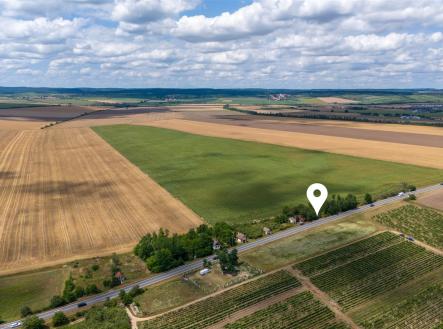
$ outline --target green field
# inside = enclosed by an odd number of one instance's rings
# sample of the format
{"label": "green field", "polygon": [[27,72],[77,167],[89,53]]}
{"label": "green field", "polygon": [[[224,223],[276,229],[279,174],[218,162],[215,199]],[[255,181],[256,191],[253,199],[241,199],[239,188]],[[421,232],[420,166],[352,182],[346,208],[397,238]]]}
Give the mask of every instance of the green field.
{"label": "green field", "polygon": [[284,206],[307,202],[305,192],[308,186],[314,182],[320,182],[326,185],[331,193],[356,194],[361,200],[366,191],[376,196],[394,188],[406,179],[409,183],[419,186],[431,184],[442,180],[443,172],[439,170],[308,150],[235,140],[202,136],[170,130],[150,127],[123,125],[97,127],[93,129],[132,162],[210,223],[225,221],[236,224],[278,214]]}
{"label": "green field", "polygon": [[407,205],[400,208],[375,216],[375,220],[386,226],[402,232],[406,234],[411,235],[420,241],[438,248],[443,248],[443,213],[426,208],[421,208],[411,205]]}
{"label": "green field", "polygon": [[0,277],[0,294],[1,298],[0,309],[0,318],[4,320],[13,320],[20,317],[20,309],[24,306],[29,306],[34,312],[48,306],[52,296],[61,294],[67,274],[64,269],[59,268],[39,272],[22,274],[19,275]]}

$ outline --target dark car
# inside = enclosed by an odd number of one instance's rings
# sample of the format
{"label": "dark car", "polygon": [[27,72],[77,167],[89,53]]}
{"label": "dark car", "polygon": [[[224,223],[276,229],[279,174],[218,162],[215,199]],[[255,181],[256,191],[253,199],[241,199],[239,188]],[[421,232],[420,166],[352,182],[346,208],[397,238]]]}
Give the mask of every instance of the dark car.
{"label": "dark car", "polygon": [[79,308],[87,306],[87,303],[85,302],[81,302],[77,304],[78,309]]}

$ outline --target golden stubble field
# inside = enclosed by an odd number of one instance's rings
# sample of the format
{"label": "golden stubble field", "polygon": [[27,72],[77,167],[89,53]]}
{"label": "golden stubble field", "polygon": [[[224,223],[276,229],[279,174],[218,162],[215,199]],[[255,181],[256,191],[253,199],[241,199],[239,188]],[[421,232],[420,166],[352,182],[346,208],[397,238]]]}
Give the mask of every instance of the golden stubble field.
{"label": "golden stubble field", "polygon": [[443,169],[443,148],[369,140],[329,136],[316,135],[310,134],[286,131],[238,126],[176,119],[153,121],[145,124],[157,127],[171,129],[208,136],[230,138],[301,148],[375,159],[415,165],[440,169]]}
{"label": "golden stubble field", "polygon": [[8,273],[56,264],[80,258],[91,257],[116,252],[129,251],[142,235],[154,231],[162,227],[174,232],[183,232],[202,223],[200,218],[112,148],[89,128],[73,128],[0,132],[0,233],[0,274]]}

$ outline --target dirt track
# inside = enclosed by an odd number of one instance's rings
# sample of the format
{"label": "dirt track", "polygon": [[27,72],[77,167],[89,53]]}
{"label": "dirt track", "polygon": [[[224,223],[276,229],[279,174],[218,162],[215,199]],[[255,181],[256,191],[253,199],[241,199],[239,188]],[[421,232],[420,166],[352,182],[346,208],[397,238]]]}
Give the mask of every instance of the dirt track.
{"label": "dirt track", "polygon": [[402,144],[331,136],[326,137],[322,136],[314,136],[311,134],[246,127],[238,128],[239,126],[184,120],[171,119],[173,120],[160,120],[151,122],[147,125],[172,129],[203,135],[261,142],[301,148],[355,156],[411,164],[428,167],[443,169],[443,148]]}
{"label": "dirt track", "polygon": [[0,139],[0,171],[2,183],[0,189],[0,273],[4,273],[59,263],[68,260],[120,251],[129,251],[142,235],[162,227],[174,232],[183,232],[201,223],[200,218],[155,183],[88,128],[68,129],[31,130],[6,134],[9,142],[4,143],[5,138]]}

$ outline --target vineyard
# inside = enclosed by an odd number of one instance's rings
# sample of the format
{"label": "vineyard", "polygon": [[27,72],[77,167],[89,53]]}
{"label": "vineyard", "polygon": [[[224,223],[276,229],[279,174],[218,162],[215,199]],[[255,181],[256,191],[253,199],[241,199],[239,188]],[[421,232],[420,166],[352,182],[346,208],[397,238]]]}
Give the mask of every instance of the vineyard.
{"label": "vineyard", "polygon": [[359,324],[363,327],[369,329],[400,328],[412,328],[431,329],[443,324],[443,285],[439,284],[430,287],[396,305],[388,307],[381,307],[366,315],[364,319]]}
{"label": "vineyard", "polygon": [[[407,241],[402,241],[378,250],[344,264],[322,272],[310,271],[315,274],[307,274],[315,285],[326,292],[346,310],[366,302],[383,293],[405,284],[409,281],[443,266],[443,257],[427,251],[423,248]],[[295,266],[308,272],[323,256],[319,256]],[[347,250],[359,249],[353,244],[334,251],[334,255],[347,254]],[[379,239],[381,235],[378,235],[356,243],[372,245],[370,239]]]}
{"label": "vineyard", "polygon": [[411,205],[407,205],[400,208],[392,210],[388,212],[377,215],[375,219],[382,224],[409,235],[413,236],[419,240],[438,248],[443,248],[443,214],[433,210],[425,208],[421,208]]}
{"label": "vineyard", "polygon": [[272,296],[276,295],[297,287],[301,286],[300,282],[292,276],[287,271],[280,271],[244,284],[236,288],[231,289],[212,297],[206,299],[175,311],[170,312],[143,323],[143,329],[182,329],[187,328],[191,329],[204,328],[220,321],[237,311],[257,303]]}
{"label": "vineyard", "polygon": [[257,328],[264,329],[297,328],[310,329],[308,328],[317,329],[327,328],[330,329],[344,329],[349,327],[345,324],[337,321],[333,312],[314,298],[312,294],[306,291],[296,295],[286,300],[272,305],[264,309],[260,310],[233,323],[225,325],[226,329],[252,329]]}
{"label": "vineyard", "polygon": [[343,265],[357,259],[402,241],[402,238],[389,232],[384,232],[377,235],[354,243],[345,248],[341,248],[324,254],[306,261],[297,266],[303,273],[304,275],[311,276],[317,275]]}

